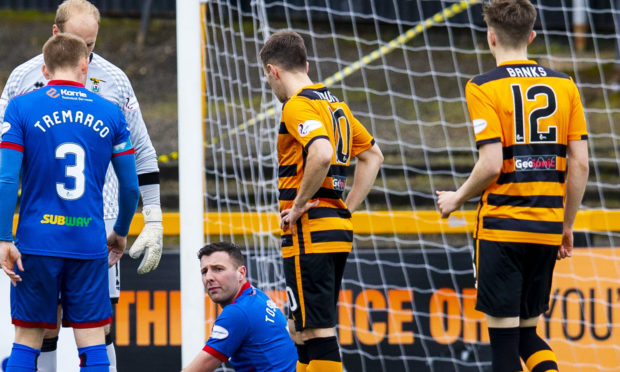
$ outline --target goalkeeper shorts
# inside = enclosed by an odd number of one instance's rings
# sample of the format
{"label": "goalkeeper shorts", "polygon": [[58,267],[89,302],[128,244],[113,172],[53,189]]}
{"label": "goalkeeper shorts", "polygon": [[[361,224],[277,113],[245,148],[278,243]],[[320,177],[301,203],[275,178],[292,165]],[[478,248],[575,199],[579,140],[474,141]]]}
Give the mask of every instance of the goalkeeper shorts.
{"label": "goalkeeper shorts", "polygon": [[495,317],[519,317],[525,319],[538,316],[548,310],[553,272],[559,247],[550,245],[488,241],[484,240],[477,240],[474,261],[476,267],[477,297],[476,310]]}
{"label": "goalkeeper shorts", "polygon": [[338,298],[347,258],[349,253],[342,253],[306,254],[283,258],[283,264],[289,302],[289,318],[294,320],[296,330],[301,331],[307,328],[334,328],[337,323],[337,306]]}
{"label": "goalkeeper shorts", "polygon": [[22,261],[25,271],[20,271],[15,265],[15,272],[21,276],[22,281],[17,283],[16,287],[11,286],[11,309],[12,323],[21,327],[55,329],[57,325],[57,317],[58,295],[62,296],[63,320],[63,326],[78,328],[95,328],[111,323],[112,319],[112,308],[108,293],[108,258],[90,259],[78,259],[22,254]]}

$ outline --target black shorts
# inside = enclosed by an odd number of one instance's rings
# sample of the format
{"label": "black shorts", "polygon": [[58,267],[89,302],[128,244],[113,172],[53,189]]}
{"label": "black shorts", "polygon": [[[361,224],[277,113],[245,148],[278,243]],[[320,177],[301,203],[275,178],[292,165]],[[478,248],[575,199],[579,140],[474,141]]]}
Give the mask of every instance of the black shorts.
{"label": "black shorts", "polygon": [[283,264],[287,288],[286,287],[289,303],[289,318],[294,320],[296,330],[301,331],[307,328],[331,328],[337,325],[337,305],[341,283],[348,254],[348,252],[343,253],[309,254],[284,258]]}
{"label": "black shorts", "polygon": [[477,300],[476,309],[491,316],[498,317],[519,317],[525,319],[538,316],[548,310],[553,272],[555,265],[559,246],[536,244],[499,242],[478,240],[474,260],[477,276]]}

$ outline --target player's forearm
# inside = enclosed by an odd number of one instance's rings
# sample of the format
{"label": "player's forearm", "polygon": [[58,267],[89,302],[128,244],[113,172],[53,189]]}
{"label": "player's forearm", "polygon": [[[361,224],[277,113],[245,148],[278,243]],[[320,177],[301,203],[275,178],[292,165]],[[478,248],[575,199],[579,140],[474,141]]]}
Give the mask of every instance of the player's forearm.
{"label": "player's forearm", "polygon": [[479,158],[474,167],[471,174],[465,182],[456,192],[459,205],[462,205],[467,201],[476,196],[481,194],[499,175],[503,162],[502,146],[500,142],[483,145],[479,151]]}
{"label": "player's forearm", "polygon": [[589,170],[587,151],[587,141],[575,141],[568,144],[568,161],[566,185],[566,195],[564,213],[564,228],[570,230],[574,229],[573,228],[577,212],[581,203],[586,187]]}
{"label": "player's forearm", "polygon": [[135,171],[135,158],[131,155],[122,155],[112,159],[115,172],[119,182],[119,213],[113,230],[120,236],[127,236],[130,224],[137,206],[139,197],[139,190],[137,177]]}
{"label": "player's forearm", "polygon": [[346,204],[349,211],[354,212],[366,197],[370,191],[375,181],[380,168],[383,163],[384,158],[378,146],[376,144],[368,150],[358,155],[358,161],[355,168],[354,178],[352,187],[346,198]]}
{"label": "player's forearm", "polygon": [[23,153],[13,150],[4,148],[0,150],[0,195],[3,197],[0,197],[0,241],[13,241],[12,231],[13,215],[17,201],[18,193],[19,172],[23,157]]}
{"label": "player's forearm", "polygon": [[327,140],[319,139],[312,144],[309,148],[302,180],[294,202],[297,207],[302,208],[318,191],[325,180],[329,171],[333,152],[331,145]]}

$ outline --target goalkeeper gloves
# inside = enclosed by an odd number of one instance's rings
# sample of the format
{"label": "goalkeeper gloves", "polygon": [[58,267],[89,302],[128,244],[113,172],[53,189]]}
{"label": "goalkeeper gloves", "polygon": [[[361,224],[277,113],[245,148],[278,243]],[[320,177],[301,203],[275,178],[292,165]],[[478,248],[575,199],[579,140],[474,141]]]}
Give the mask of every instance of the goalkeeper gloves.
{"label": "goalkeeper gloves", "polygon": [[140,255],[144,253],[143,258],[137,270],[138,274],[145,274],[157,268],[162,254],[163,238],[162,213],[160,206],[150,205],[152,206],[144,206],[142,212],[144,216],[145,226],[129,250],[129,254],[133,259],[137,259]]}

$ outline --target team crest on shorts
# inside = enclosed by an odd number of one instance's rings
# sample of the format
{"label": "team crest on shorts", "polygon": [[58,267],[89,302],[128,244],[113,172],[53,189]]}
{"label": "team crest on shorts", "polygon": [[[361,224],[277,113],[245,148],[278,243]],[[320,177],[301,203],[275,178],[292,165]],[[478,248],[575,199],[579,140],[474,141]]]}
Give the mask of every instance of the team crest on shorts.
{"label": "team crest on shorts", "polygon": [[92,82],[92,91],[96,93],[99,93],[101,89],[101,83],[105,82],[105,80],[94,78],[90,78],[90,79]]}

